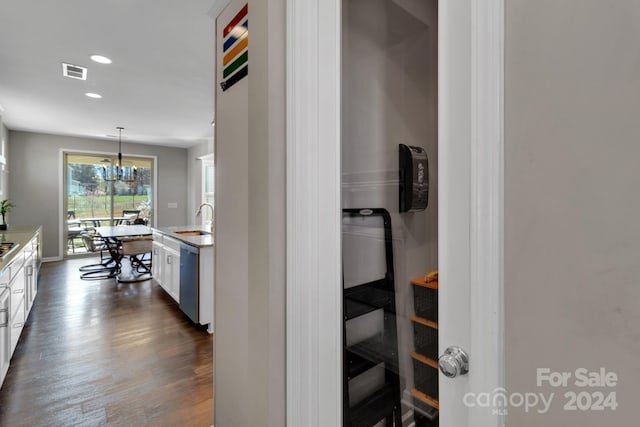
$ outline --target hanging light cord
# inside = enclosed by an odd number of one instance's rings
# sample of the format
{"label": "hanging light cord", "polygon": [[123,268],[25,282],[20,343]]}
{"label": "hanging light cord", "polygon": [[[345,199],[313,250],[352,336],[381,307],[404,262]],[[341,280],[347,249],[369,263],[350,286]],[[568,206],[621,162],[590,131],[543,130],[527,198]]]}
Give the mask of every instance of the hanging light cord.
{"label": "hanging light cord", "polygon": [[119,180],[123,178],[121,176],[122,172],[122,141],[121,137],[122,131],[125,128],[121,127],[117,127],[117,128],[119,132],[119,140],[118,159],[118,163],[116,171],[117,173],[117,179]]}

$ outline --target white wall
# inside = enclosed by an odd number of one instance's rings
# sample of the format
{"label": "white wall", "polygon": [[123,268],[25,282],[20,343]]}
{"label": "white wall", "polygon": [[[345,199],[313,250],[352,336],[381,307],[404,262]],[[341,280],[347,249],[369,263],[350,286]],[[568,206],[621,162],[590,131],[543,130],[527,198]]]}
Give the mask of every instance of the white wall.
{"label": "white wall", "polygon": [[[69,137],[27,132],[10,131],[8,164],[9,174],[9,193],[16,206],[9,214],[7,221],[14,225],[43,225],[43,257],[59,257],[59,226],[63,216],[62,209],[59,205],[60,192],[59,185],[59,175],[62,168],[60,153],[61,148],[82,151],[117,152],[117,142],[85,138]],[[156,167],[158,210],[154,215],[156,226],[164,226],[185,224],[187,217],[187,149],[128,143],[123,143],[123,154],[156,155],[158,160]],[[168,203],[177,203],[178,208],[169,208]]]}
{"label": "white wall", "polygon": [[[401,384],[405,392],[413,386],[413,367],[410,355],[413,350],[413,328],[409,318],[413,311],[413,293],[409,280],[437,269],[438,262],[437,251],[437,175],[437,9],[435,1],[345,0],[343,4],[342,157],[342,208],[385,208],[391,213],[394,248],[396,299],[400,353]],[[430,187],[429,206],[425,211],[399,214],[398,147],[400,143],[424,147],[428,154]],[[366,238],[349,233],[344,236],[343,253],[346,287],[382,277],[384,273],[383,241],[379,235]],[[348,343],[374,333],[381,320],[372,315],[366,318],[349,321]],[[359,400],[358,384],[354,384],[351,394],[352,402]],[[368,251],[369,256],[361,255],[367,249],[378,248],[378,256]],[[376,382],[372,371],[369,381]]]}
{"label": "white wall", "polygon": [[221,80],[221,30],[246,2],[234,0],[217,20],[216,132],[216,155],[215,202],[216,207],[215,248],[215,377],[215,425],[227,427],[263,426],[281,427],[285,424],[285,337],[284,320],[285,306],[284,267],[285,257],[284,146],[285,13],[283,0],[249,1],[250,36],[249,49],[250,75],[223,93],[218,85]]}
{"label": "white wall", "polygon": [[[637,45],[640,38],[640,2],[629,0],[605,2],[595,0],[535,1],[514,0],[506,2],[506,78],[505,289],[506,379],[508,392],[555,392],[555,400],[548,415],[511,407],[506,425],[516,427],[548,427],[629,426],[638,424],[638,388],[640,384],[640,221],[639,172],[640,142],[640,52]],[[573,372],[582,367],[597,371],[601,367],[617,373],[619,380],[616,388],[536,387],[536,368]],[[617,411],[563,411],[566,391],[617,392]]]}

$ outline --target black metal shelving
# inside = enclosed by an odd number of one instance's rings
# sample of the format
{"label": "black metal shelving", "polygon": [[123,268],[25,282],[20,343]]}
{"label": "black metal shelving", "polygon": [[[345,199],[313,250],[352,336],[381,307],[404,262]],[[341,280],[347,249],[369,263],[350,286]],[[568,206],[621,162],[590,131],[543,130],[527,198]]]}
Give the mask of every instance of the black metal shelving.
{"label": "black metal shelving", "polygon": [[[383,223],[386,267],[386,271],[383,278],[345,289],[343,295],[343,310],[344,314],[343,333],[343,427],[370,427],[385,419],[387,426],[402,426],[400,387],[398,364],[398,344],[396,318],[391,217],[386,209],[376,208],[374,209],[343,209],[343,215],[347,217],[381,217]],[[383,310],[384,328],[376,335],[347,347],[347,322],[377,310]],[[349,397],[350,381],[375,367],[384,365],[385,377],[384,385],[374,390],[358,403],[351,407]]]}

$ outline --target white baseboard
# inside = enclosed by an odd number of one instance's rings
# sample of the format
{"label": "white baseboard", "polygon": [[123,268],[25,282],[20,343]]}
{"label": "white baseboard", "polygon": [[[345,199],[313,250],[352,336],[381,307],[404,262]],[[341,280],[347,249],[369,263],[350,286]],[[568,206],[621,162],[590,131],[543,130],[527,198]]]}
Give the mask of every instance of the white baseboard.
{"label": "white baseboard", "polygon": [[62,261],[63,259],[62,257],[58,256],[54,257],[44,257],[42,260],[43,263],[54,262]]}

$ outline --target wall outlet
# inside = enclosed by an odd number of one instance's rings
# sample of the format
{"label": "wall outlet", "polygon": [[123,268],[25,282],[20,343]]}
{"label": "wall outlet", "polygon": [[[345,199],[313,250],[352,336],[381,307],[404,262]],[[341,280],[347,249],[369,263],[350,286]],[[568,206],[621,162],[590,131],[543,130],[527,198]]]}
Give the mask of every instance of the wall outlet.
{"label": "wall outlet", "polygon": [[169,202],[168,204],[168,208],[177,208],[178,206],[179,205],[175,202]]}

